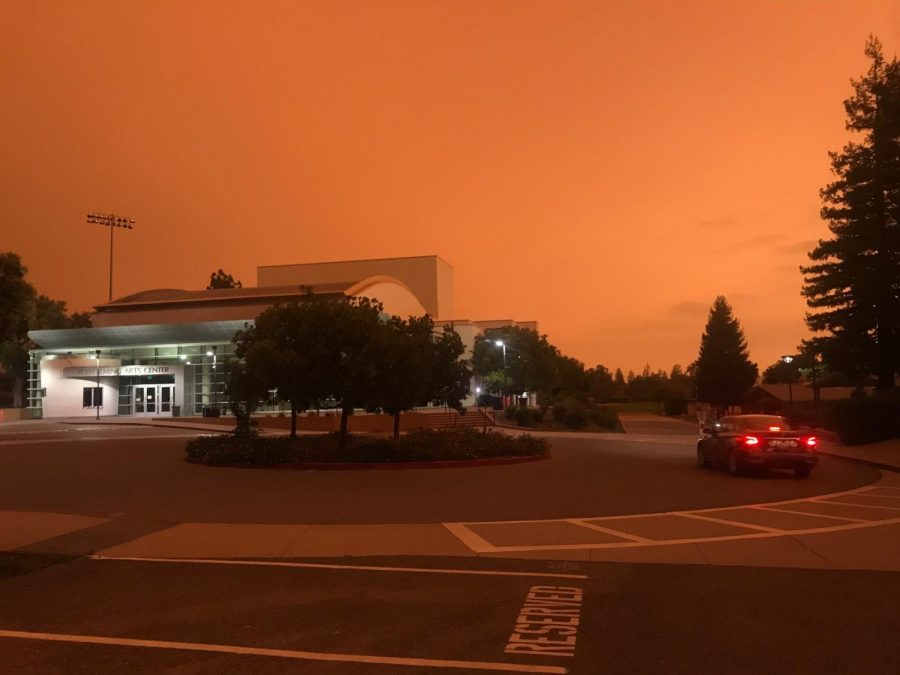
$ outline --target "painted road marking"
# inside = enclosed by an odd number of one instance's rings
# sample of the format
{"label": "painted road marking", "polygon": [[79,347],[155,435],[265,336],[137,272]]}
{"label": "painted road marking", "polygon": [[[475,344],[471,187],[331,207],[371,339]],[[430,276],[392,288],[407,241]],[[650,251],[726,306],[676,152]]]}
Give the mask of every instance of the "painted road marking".
{"label": "painted road marking", "polygon": [[322,569],[357,571],[393,572],[493,576],[580,579],[588,579],[587,575],[556,573],[527,572],[434,568],[389,567],[381,566],[346,565],[272,561],[205,559],[180,559],[126,557],[88,556],[88,560],[101,561],[122,561],[175,564],[199,564],[270,567]]}
{"label": "painted road marking", "polygon": [[577,634],[583,597],[583,589],[576,587],[548,586],[532,586],[517,617],[515,626],[504,651],[508,654],[519,654],[574,657]]}
{"label": "painted road marking", "polygon": [[600,526],[592,523],[587,522],[583,519],[567,519],[566,522],[586,528],[595,530],[614,536],[635,542],[648,543],[654,540],[643,537]]}
{"label": "painted road marking", "polygon": [[775,528],[742,522],[743,521],[735,521],[717,517],[703,515],[696,513],[683,513],[679,516],[705,521],[709,521],[730,526],[738,526],[758,531],[776,533],[784,533],[785,529]]}
{"label": "painted road marking", "polygon": [[796,510],[766,506],[752,506],[751,508],[759,510],[780,512],[788,514],[807,515],[814,517],[824,518],[832,520],[838,520],[859,523],[874,523],[877,522],[866,519],[852,518],[844,516],[838,516],[822,514],[808,511]]}
{"label": "painted road marking", "polygon": [[813,500],[819,503],[828,504],[837,504],[857,507],[895,511],[900,511],[900,507],[894,506],[878,505],[859,501],[868,497],[868,499],[877,498],[874,496],[869,496],[861,495],[858,497],[843,497],[835,499],[827,499]]}
{"label": "painted road marking", "polygon": [[[551,550],[622,549],[731,541],[838,532],[900,523],[900,516],[892,517],[887,514],[876,516],[875,511],[900,512],[893,495],[871,495],[870,490],[899,489],[886,486],[867,486],[860,488],[801,499],[694,510],[582,518],[510,521],[486,521],[443,524],[446,528],[475,553],[529,552]],[[478,533],[472,530],[480,526],[524,525],[531,523],[541,526],[564,523],[598,531],[624,540],[620,542],[567,543],[529,543],[525,534],[520,543],[505,537],[508,543],[496,544],[490,541],[490,533]],[[675,516],[720,524],[743,530],[748,533],[688,537],[653,540],[628,531],[628,522],[637,523],[662,516]],[[723,514],[709,515],[713,512],[721,512],[725,508],[735,510],[750,509],[823,518],[832,522],[826,525],[796,529],[786,529],[727,519]],[[874,514],[872,518],[849,517],[804,510],[802,506],[816,508],[830,505],[868,509]],[[885,500],[895,505],[885,506]]]}
{"label": "painted road marking", "polygon": [[0,638],[4,638],[147,648],[155,649],[209,652],[256,656],[263,656],[299,660],[418,667],[532,673],[564,674],[568,671],[564,667],[513,664],[507,663],[396,657],[304,651],[267,648],[260,648],[232,645],[151,640],[84,635],[45,633],[22,631],[0,630]]}

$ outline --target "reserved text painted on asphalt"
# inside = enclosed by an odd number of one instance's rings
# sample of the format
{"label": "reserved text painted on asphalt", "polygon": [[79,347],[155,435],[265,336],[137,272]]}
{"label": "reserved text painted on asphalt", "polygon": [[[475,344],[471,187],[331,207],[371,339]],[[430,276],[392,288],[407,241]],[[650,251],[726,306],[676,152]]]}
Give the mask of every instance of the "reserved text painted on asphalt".
{"label": "reserved text painted on asphalt", "polygon": [[529,591],[524,604],[518,616],[514,630],[505,649],[505,653],[526,654],[574,657],[577,629],[579,623],[583,593],[582,589],[575,587],[549,586],[532,586]]}

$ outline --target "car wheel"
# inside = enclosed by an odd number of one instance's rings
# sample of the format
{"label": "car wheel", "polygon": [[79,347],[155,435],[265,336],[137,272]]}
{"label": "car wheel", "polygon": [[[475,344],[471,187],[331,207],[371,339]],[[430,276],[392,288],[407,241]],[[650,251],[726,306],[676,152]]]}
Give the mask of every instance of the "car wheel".
{"label": "car wheel", "polygon": [[800,466],[795,468],[794,469],[794,474],[796,478],[805,478],[809,476],[811,472],[811,467],[807,466]]}
{"label": "car wheel", "polygon": [[731,450],[728,455],[728,464],[727,464],[729,473],[736,476],[742,474],[741,466],[738,460],[736,453]]}
{"label": "car wheel", "polygon": [[703,446],[698,445],[697,450],[697,462],[699,467],[705,468],[709,467],[710,463],[706,456],[705,452],[702,447]]}

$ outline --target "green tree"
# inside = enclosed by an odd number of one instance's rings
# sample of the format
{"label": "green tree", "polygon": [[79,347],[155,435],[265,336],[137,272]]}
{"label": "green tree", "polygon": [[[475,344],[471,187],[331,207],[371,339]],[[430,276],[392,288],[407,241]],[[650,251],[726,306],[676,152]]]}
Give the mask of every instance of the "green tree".
{"label": "green tree", "polygon": [[426,394],[430,402],[440,405],[445,405],[461,413],[465,412],[462,403],[469,394],[472,371],[468,364],[462,359],[465,349],[462,339],[452,326],[445,324],[441,332],[431,340],[431,369]]}
{"label": "green tree", "polygon": [[356,408],[366,407],[369,402],[376,399],[376,370],[378,341],[373,339],[380,327],[383,307],[380,302],[364,297],[353,297],[340,300],[308,303],[311,309],[322,309],[317,318],[329,320],[316,340],[323,339],[322,359],[316,367],[322,375],[330,379],[330,394],[341,402],[340,448],[345,447],[348,435],[348,418]]}
{"label": "green tree", "polygon": [[20,408],[23,404],[29,350],[35,347],[28,337],[29,330],[57,329],[85,327],[91,326],[88,313],[67,314],[66,303],[37,294],[33,286],[26,280],[27,270],[18,255],[9,252],[0,254],[0,365],[13,379],[13,405]]}
{"label": "green tree", "polygon": [[225,273],[221,267],[219,270],[211,274],[207,290],[217,289],[242,288],[242,282],[236,279],[230,274]]}
{"label": "green tree", "polygon": [[837,178],[821,191],[823,206],[821,213],[834,237],[823,240],[808,254],[813,264],[800,269],[805,276],[803,293],[811,310],[805,320],[812,331],[829,333],[816,339],[817,346],[829,361],[849,376],[862,380],[874,373],[880,389],[893,389],[900,364],[900,62],[884,58],[880,42],[871,36],[864,50],[871,63],[864,77],[852,81],[854,94],[844,102],[847,129],[862,136],[846,144],[842,151],[830,153],[832,169]]}
{"label": "green tree", "polygon": [[307,338],[309,327],[304,324],[303,304],[297,303],[276,305],[262,312],[256,319],[254,324],[237,333],[234,338],[236,356],[246,364],[245,369],[236,368],[230,381],[229,398],[234,402],[242,402],[245,408],[254,408],[254,402],[266,397],[269,389],[277,389],[279,398],[291,402],[291,437],[296,438],[296,421],[298,412],[308,409],[314,399],[326,397],[316,387],[325,387],[310,371],[310,356]]}
{"label": "green tree", "polygon": [[585,372],[585,377],[587,381],[587,390],[590,396],[597,402],[607,402],[612,400],[615,395],[615,385],[612,373],[604,366],[599,364]]}
{"label": "green tree", "polygon": [[[574,391],[584,392],[587,387],[583,364],[575,359],[563,355],[560,350],[549,342],[546,335],[540,335],[535,330],[516,327],[504,327],[486,331],[484,335],[476,337],[473,351],[472,366],[475,374],[483,378],[494,372],[500,372],[505,376],[507,393],[511,391],[520,392],[524,391],[537,392],[540,397],[556,398],[561,392]],[[497,340],[506,344],[506,357],[504,365],[503,348],[496,345]]]}
{"label": "green tree", "polygon": [[27,334],[33,313],[35,298],[34,288],[25,279],[27,271],[18,255],[10,253],[0,253],[0,366],[13,377],[13,405],[21,408],[23,401],[24,377],[27,366],[27,355],[28,343]]}
{"label": "green tree", "polygon": [[764,370],[762,376],[762,382],[766,384],[782,384],[789,383],[793,384],[799,382],[800,378],[800,373],[799,364],[795,362],[787,363],[783,359],[779,359]]}
{"label": "green tree", "polygon": [[372,407],[378,407],[394,417],[393,433],[396,439],[400,434],[400,414],[405,411],[427,402],[434,359],[433,337],[434,323],[429,315],[421,317],[410,317],[406,321],[395,315],[376,332],[376,339],[379,343],[375,353],[376,379]]}
{"label": "green tree", "polygon": [[698,398],[702,401],[722,407],[741,403],[743,394],[753,386],[758,375],[758,367],[749,360],[746,342],[738,321],[733,316],[732,309],[724,297],[718,295],[710,311],[705,331],[701,339],[699,356],[695,364]]}
{"label": "green tree", "polygon": [[[242,437],[255,436],[259,433],[252,423],[252,416],[268,393],[263,373],[250,367],[244,362],[237,360],[231,360],[228,365],[228,375],[226,394],[228,398],[230,408],[235,418],[235,424],[234,435]],[[292,434],[296,434],[296,417],[291,417],[294,424]]]}

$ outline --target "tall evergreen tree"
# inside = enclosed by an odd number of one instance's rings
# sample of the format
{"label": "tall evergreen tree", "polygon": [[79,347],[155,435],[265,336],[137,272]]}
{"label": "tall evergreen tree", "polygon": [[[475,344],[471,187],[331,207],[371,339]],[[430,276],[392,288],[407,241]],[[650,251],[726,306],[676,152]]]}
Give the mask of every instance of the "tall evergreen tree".
{"label": "tall evergreen tree", "polygon": [[90,327],[91,323],[89,313],[76,313],[71,316],[67,314],[66,303],[36,293],[35,289],[26,279],[27,270],[16,253],[0,253],[0,369],[13,377],[13,406],[18,407],[24,406],[25,383],[30,349],[35,347],[26,334],[31,330]]}
{"label": "tall evergreen tree", "polygon": [[757,365],[749,360],[747,345],[738,321],[734,318],[731,307],[723,296],[718,296],[711,309],[705,331],[701,339],[699,356],[694,365],[699,400],[720,407],[739,404],[743,396],[754,384],[758,375]]}
{"label": "tall evergreen tree", "polygon": [[871,64],[865,76],[852,82],[855,93],[844,102],[847,129],[862,135],[858,140],[849,142],[842,151],[830,153],[832,169],[837,178],[821,191],[823,206],[821,213],[834,237],[819,242],[809,255],[814,264],[800,269],[805,276],[803,293],[812,312],[807,314],[806,323],[813,331],[830,333],[815,339],[816,347],[833,364],[849,376],[863,379],[874,373],[881,389],[893,388],[900,365],[900,203],[900,65],[896,58],[886,62],[878,39],[870,38],[865,50]]}

